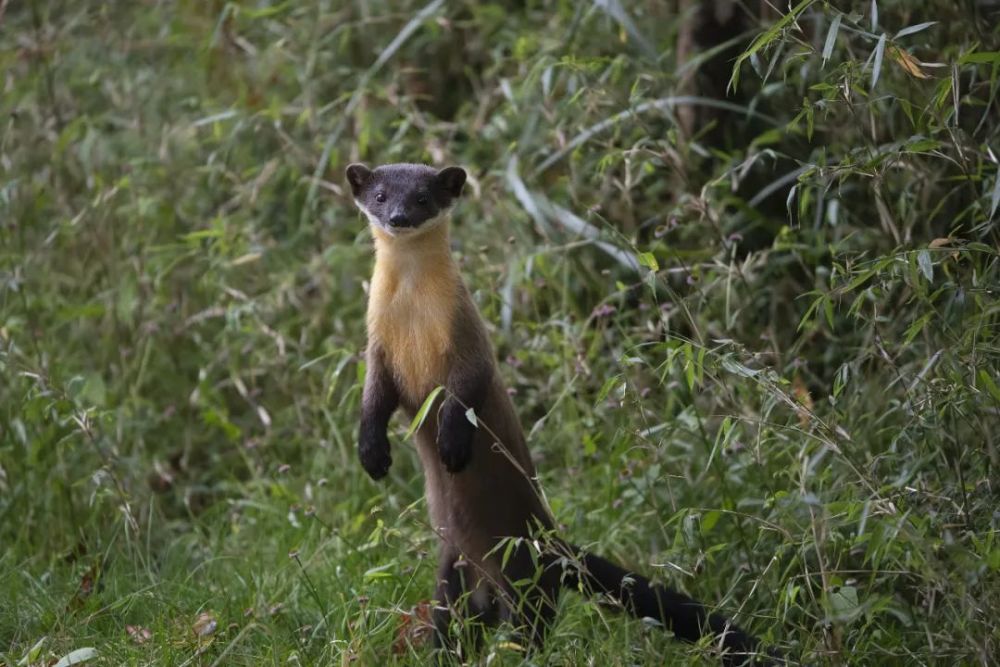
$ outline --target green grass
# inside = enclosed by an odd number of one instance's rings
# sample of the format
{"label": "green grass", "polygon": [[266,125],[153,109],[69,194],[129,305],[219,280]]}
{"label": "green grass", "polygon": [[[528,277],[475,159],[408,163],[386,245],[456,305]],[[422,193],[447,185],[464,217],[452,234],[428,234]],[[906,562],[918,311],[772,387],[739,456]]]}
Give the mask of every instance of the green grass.
{"label": "green grass", "polygon": [[[674,47],[693,15],[660,3],[324,1],[262,2],[0,2],[0,319],[0,663],[36,665],[93,646],[92,664],[424,664],[428,649],[396,642],[403,614],[431,596],[436,546],[426,522],[420,470],[401,417],[394,424],[395,465],[385,483],[371,483],[354,458],[371,238],[343,189],[342,170],[349,161],[458,163],[471,173],[452,233],[463,272],[490,327],[555,515],[570,538],[714,604],[794,659],[812,664],[987,664],[1000,653],[1000,489],[1000,335],[999,20],[987,2],[880,0],[876,22],[867,3],[805,2],[794,20],[763,12],[714,63],[723,74],[687,84]],[[567,594],[540,665],[714,664],[711,647],[678,645],[662,632]],[[678,129],[675,97],[695,95],[701,132],[690,138]],[[501,630],[484,651],[501,665],[523,661]],[[744,48],[737,88],[724,97],[732,66]]]}

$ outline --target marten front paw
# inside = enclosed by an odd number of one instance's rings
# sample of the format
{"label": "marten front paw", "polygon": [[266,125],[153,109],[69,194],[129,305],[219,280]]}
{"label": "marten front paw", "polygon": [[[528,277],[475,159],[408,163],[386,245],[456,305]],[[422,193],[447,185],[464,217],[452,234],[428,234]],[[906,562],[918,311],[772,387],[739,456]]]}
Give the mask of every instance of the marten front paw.
{"label": "marten front paw", "polygon": [[455,441],[450,439],[443,439],[439,444],[439,452],[441,460],[448,472],[452,473],[456,473],[460,472],[466,468],[472,456],[472,451],[471,440],[461,443]]}
{"label": "marten front paw", "polygon": [[440,458],[448,472],[457,473],[466,468],[472,457],[472,445],[476,427],[468,418],[464,411],[456,409],[445,410],[438,434],[438,445]]}
{"label": "marten front paw", "polygon": [[365,470],[373,480],[379,480],[387,475],[392,462],[388,437],[383,433],[380,437],[376,436],[360,437],[358,448],[359,460]]}

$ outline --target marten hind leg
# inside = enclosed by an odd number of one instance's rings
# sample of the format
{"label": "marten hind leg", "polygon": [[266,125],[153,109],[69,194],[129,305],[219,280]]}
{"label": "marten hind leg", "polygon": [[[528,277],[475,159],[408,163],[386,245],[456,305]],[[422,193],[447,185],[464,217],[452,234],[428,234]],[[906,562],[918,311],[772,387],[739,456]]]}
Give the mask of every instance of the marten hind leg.
{"label": "marten hind leg", "polygon": [[457,551],[445,547],[442,551],[438,573],[438,579],[432,616],[434,628],[434,647],[465,659],[480,647],[482,640],[482,629],[484,625],[494,625],[498,618],[497,606],[484,582],[479,580],[469,563],[465,561]]}

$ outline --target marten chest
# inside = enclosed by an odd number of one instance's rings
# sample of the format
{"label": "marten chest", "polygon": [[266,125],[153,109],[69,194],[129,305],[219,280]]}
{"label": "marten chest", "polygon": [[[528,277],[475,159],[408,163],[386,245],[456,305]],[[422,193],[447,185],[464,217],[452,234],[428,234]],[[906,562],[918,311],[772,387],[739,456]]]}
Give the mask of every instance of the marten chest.
{"label": "marten chest", "polygon": [[454,317],[458,301],[459,285],[452,273],[433,266],[406,266],[380,267],[377,262],[371,286],[368,313],[368,325],[369,337],[377,341],[402,395],[404,405],[419,407],[434,388],[446,383]]}

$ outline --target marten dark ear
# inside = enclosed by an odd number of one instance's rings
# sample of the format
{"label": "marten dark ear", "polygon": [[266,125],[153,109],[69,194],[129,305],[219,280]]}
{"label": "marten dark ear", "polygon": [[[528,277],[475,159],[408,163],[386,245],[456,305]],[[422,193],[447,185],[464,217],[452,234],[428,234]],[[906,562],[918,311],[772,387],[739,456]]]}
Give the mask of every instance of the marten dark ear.
{"label": "marten dark ear", "polygon": [[447,167],[438,172],[436,179],[442,188],[450,197],[457,198],[461,193],[464,184],[466,180],[466,173],[462,168],[456,167]]}
{"label": "marten dark ear", "polygon": [[372,174],[371,170],[364,165],[359,163],[353,163],[348,166],[346,170],[346,176],[355,197],[359,196],[371,178]]}

